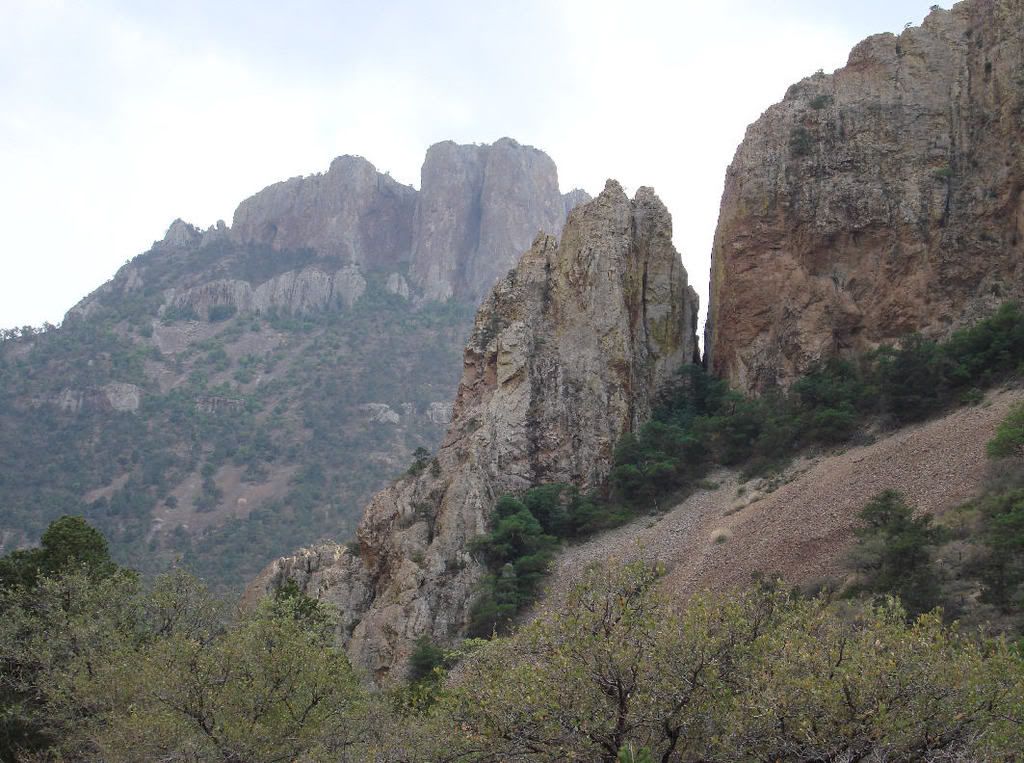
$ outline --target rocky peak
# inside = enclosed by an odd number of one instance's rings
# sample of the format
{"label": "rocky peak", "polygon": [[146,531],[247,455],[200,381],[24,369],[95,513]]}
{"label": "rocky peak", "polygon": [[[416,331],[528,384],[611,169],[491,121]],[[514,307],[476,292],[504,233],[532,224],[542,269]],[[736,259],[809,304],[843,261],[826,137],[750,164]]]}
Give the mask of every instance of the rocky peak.
{"label": "rocky peak", "polygon": [[430,465],[378,493],[368,505],[358,531],[359,553],[332,543],[275,561],[249,589],[252,596],[290,577],[310,594],[337,603],[343,614],[339,636],[354,663],[385,681],[392,670],[402,671],[415,639],[425,633],[443,643],[464,634],[475,587],[482,571],[467,551],[469,540],[486,531],[496,497],[543,482],[569,482],[584,488],[597,487],[609,472],[615,441],[648,418],[655,398],[675,371],[694,358],[697,303],[671,239],[671,217],[650,188],[641,188],[632,200],[611,180],[596,199],[572,210],[560,241],[541,233],[511,271],[496,284],[479,309],[464,356],[464,368],[447,437]]}
{"label": "rocky peak", "polygon": [[202,232],[196,227],[177,217],[170,225],[167,232],[162,240],[156,243],[157,247],[168,249],[187,249],[198,245],[202,239]]}
{"label": "rocky peak", "polygon": [[711,293],[706,338],[709,368],[738,388],[754,392],[789,383],[825,357],[869,349],[914,331],[940,336],[989,312],[1002,301],[1024,295],[1024,15],[1024,5],[1014,0],[965,0],[950,10],[934,10],[919,27],[868,38],[852,50],[847,66],[828,76],[820,73],[791,86],[785,98],[751,125],[728,170],[712,256]]}
{"label": "rocky peak", "polygon": [[564,223],[567,205],[559,191],[556,166],[544,152],[505,137],[490,145],[460,145],[447,141],[429,147],[421,173],[421,189],[413,229],[412,275],[426,299],[444,300],[451,296],[477,302],[527,247],[540,229],[556,236]]}
{"label": "rocky peak", "polygon": [[565,212],[566,217],[572,209],[593,199],[584,189],[576,188],[562,195]]}
{"label": "rocky peak", "polygon": [[544,152],[505,137],[490,145],[459,145],[449,140],[428,148],[421,175],[421,191],[399,184],[359,156],[341,156],[334,160],[326,173],[290,179],[270,186],[241,203],[235,213],[230,235],[239,243],[253,243],[281,250],[313,249],[319,256],[357,265],[364,271],[398,272],[409,268],[409,285],[420,299],[478,301],[526,248],[539,230],[557,235],[569,209],[590,197],[578,189],[564,195],[559,192],[556,166]]}
{"label": "rocky peak", "polygon": [[342,156],[335,159],[326,173],[294,178],[272,185],[241,203],[234,214],[232,233],[237,242],[268,245],[276,249],[311,249],[323,257],[332,257],[370,269],[392,269],[407,261],[411,247],[411,225],[417,192],[376,171],[371,163],[361,157]]}

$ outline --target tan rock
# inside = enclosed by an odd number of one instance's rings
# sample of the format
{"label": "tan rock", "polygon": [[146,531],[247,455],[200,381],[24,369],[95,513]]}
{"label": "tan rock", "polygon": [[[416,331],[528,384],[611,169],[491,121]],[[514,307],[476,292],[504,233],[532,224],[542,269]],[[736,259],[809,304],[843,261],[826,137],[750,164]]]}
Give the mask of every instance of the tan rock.
{"label": "tan rock", "polygon": [[950,11],[934,10],[919,28],[869,37],[851,52],[847,66],[830,75],[816,74],[791,87],[785,98],[749,127],[728,171],[713,251],[707,343],[709,367],[739,389],[755,391],[788,384],[823,358],[863,351],[917,330],[938,337],[985,315],[1004,300],[1024,295],[1024,87],[1020,66],[1024,50],[1024,6],[1017,0],[965,0]]}

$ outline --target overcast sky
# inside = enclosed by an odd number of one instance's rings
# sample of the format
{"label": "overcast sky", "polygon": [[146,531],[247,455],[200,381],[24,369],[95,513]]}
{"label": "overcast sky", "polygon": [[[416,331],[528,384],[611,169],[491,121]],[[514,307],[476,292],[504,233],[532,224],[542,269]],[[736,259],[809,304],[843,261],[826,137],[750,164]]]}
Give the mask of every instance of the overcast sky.
{"label": "overcast sky", "polygon": [[788,2],[595,0],[403,1],[294,0],[273,2],[0,0],[0,221],[3,267],[0,277],[0,327],[60,321],[67,309],[162,235],[176,216],[203,227],[232,216],[236,203],[274,181],[325,170],[335,155],[358,153],[406,184],[419,185],[419,170],[426,147],[440,140],[487,143],[506,135],[543,149],[557,162],[563,191],[578,186],[596,194],[610,176],[630,190],[652,184],[674,216],[675,242],[705,308],[710,251],[725,170],[746,127],[801,77],[842,66],[852,45],[867,35],[920,23],[931,3],[917,0],[792,0]]}

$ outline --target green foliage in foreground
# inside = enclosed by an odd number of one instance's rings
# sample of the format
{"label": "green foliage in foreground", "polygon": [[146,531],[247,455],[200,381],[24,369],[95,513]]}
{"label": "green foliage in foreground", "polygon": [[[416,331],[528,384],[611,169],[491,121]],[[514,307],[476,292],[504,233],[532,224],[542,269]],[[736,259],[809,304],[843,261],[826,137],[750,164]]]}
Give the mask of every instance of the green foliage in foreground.
{"label": "green foliage in foreground", "polygon": [[210,596],[202,585],[183,572],[170,573],[146,589],[133,574],[117,574],[98,580],[77,569],[41,579],[33,589],[8,589],[0,593],[0,644],[5,664],[1,683],[6,734],[0,742],[2,760],[16,760],[33,750],[46,752],[46,759],[125,761],[150,760],[290,761],[315,749],[326,757],[350,743],[359,701],[364,697],[344,654],[333,645],[334,630],[331,618],[309,599],[286,595],[267,599],[252,611],[225,622],[225,607]]}
{"label": "green foliage in foreground", "polygon": [[[498,501],[493,530],[475,542],[478,555],[488,566],[473,613],[473,633],[483,636],[508,625],[517,612],[534,600],[547,565],[560,540],[574,540],[617,525],[693,489],[716,466],[742,467],[749,475],[777,468],[805,448],[835,445],[852,439],[871,419],[901,425],[925,418],[961,400],[977,399],[981,389],[1019,373],[1024,366],[1024,311],[1011,302],[987,319],[938,343],[914,335],[897,347],[885,347],[853,361],[833,360],[796,382],[786,394],[776,392],[748,399],[694,365],[684,369],[651,418],[638,432],[625,434],[616,446],[608,493],[584,496],[568,485],[537,486],[518,498],[507,495]],[[881,565],[871,590],[898,592],[914,614],[930,608],[936,596],[924,565],[911,578],[892,563],[901,553],[887,561],[872,560]],[[1002,454],[1019,453],[1024,446],[1024,406],[1005,422],[989,451]],[[933,530],[893,516],[889,542],[914,545]]]}
{"label": "green foliage in foreground", "polygon": [[[794,598],[772,585],[726,595],[697,597],[680,613],[657,592],[657,566],[613,563],[589,570],[557,611],[549,611],[511,635],[468,645],[457,671],[444,675],[450,654],[423,640],[413,655],[420,679],[411,685],[374,693],[363,688],[335,641],[332,610],[288,585],[252,609],[233,614],[190,575],[175,571],[145,587],[135,574],[91,575],[77,567],[0,591],[0,645],[4,760],[201,761],[531,761],[940,760],[1012,760],[1024,743],[1024,660],[1002,640],[964,634],[931,613],[909,623],[895,599],[876,606]],[[12,735],[17,721],[33,734]]]}
{"label": "green foliage in foreground", "polygon": [[978,641],[944,625],[936,613],[908,622],[897,602],[839,608],[822,599],[798,601],[777,590],[757,589],[733,596],[697,598],[681,615],[655,592],[656,570],[643,564],[593,569],[560,610],[549,612],[510,636],[487,643],[460,667],[429,716],[448,752],[430,760],[615,761],[625,748],[640,759],[687,761],[784,760],[1010,760],[1024,744],[1024,666],[1019,655],[999,639]]}

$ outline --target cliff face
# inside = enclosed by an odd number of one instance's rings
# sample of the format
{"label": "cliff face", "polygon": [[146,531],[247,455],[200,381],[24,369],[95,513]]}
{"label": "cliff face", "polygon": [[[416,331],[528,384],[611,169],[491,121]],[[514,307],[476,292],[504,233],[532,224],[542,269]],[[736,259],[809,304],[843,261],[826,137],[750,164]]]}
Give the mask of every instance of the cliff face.
{"label": "cliff face", "polygon": [[590,198],[577,190],[563,197],[559,191],[555,165],[545,153],[505,138],[489,146],[461,146],[448,141],[429,148],[421,173],[421,191],[413,226],[412,279],[422,287],[425,298],[443,300],[453,296],[478,302],[529,246],[538,229],[557,236],[571,207]]}
{"label": "cliff face", "polygon": [[470,539],[485,532],[497,496],[544,482],[569,482],[585,488],[599,484],[609,470],[615,441],[649,417],[653,400],[674,372],[694,359],[697,300],[671,241],[671,217],[650,189],[641,188],[632,202],[612,180],[597,199],[572,211],[560,242],[541,234],[512,271],[496,285],[479,310],[464,357],[464,369],[448,434],[433,461],[374,496],[358,530],[358,551],[329,543],[274,562],[249,589],[252,596],[292,577],[309,593],[338,604],[344,616],[340,635],[354,662],[384,681],[391,670],[402,671],[414,640],[423,633],[444,642],[463,634],[480,569],[466,550]]}
{"label": "cliff face", "polygon": [[[231,228],[221,231],[238,244],[268,247],[277,251],[313,251],[317,274],[291,274],[303,283],[315,282],[309,304],[283,299],[279,288],[276,300],[248,293],[240,284],[231,285],[222,298],[237,301],[236,309],[321,309],[337,296],[348,304],[362,294],[357,285],[336,291],[335,283],[354,284],[371,272],[389,272],[391,280],[401,278],[411,296],[424,301],[455,299],[477,304],[499,277],[509,270],[539,230],[557,236],[570,209],[590,197],[579,189],[561,195],[554,162],[541,150],[504,138],[491,145],[459,145],[447,140],[428,149],[421,173],[421,191],[400,184],[361,157],[345,156],[335,159],[326,173],[294,178],[268,187],[238,205]],[[168,236],[178,246],[191,242],[179,227]],[[260,284],[250,284],[250,291],[259,291]]]}
{"label": "cliff face", "polygon": [[178,556],[214,584],[232,588],[252,579],[268,560],[321,537],[349,537],[368,499],[407,467],[416,448],[437,448],[447,428],[464,345],[480,297],[511,267],[539,230],[559,232],[568,206],[586,198],[582,192],[561,196],[555,166],[542,151],[504,139],[491,146],[438,145],[428,152],[421,191],[399,184],[359,157],[341,156],[324,173],[275,184],[240,203],[230,227],[221,222],[205,231],[177,219],[162,238],[69,312],[62,328],[0,344],[0,453],[8,454],[7,480],[0,482],[0,551],[36,541],[48,522],[63,513],[83,514],[103,530],[120,562],[154,573]]}
{"label": "cliff face", "polygon": [[242,202],[236,210],[231,228],[232,234],[239,242],[269,245],[276,249],[312,249],[322,256],[336,257],[345,264],[356,264],[366,269],[396,269],[408,260],[412,239],[412,221],[417,195],[415,190],[377,172],[371,163],[359,157],[343,156],[334,160],[325,174],[294,178],[271,186]]}
{"label": "cliff face", "polygon": [[1003,301],[1024,295],[1024,6],[1017,0],[966,0],[949,11],[934,10],[919,28],[870,37],[852,50],[847,66],[830,75],[817,74],[791,87],[783,102],[770,108],[748,131],[728,171],[713,252],[706,345],[709,368],[738,388],[754,392],[789,383],[822,358],[871,348],[914,331],[939,336],[978,318]]}

